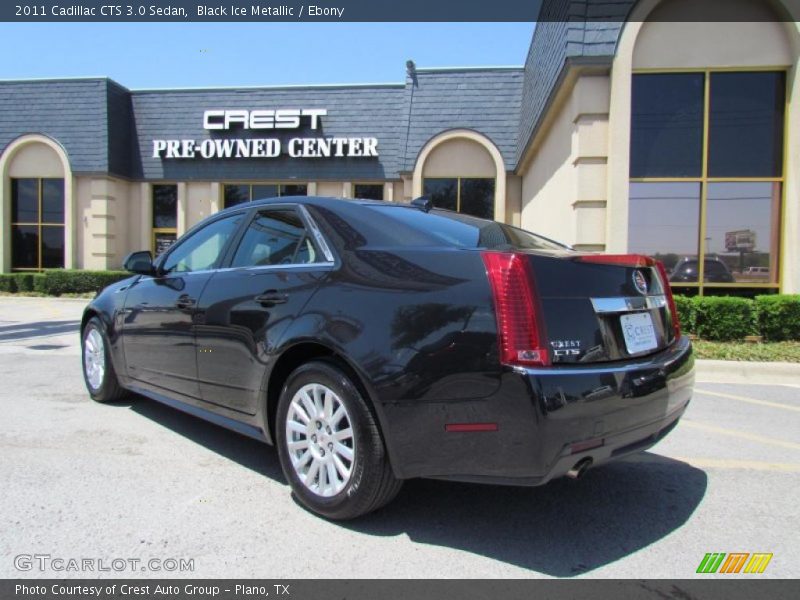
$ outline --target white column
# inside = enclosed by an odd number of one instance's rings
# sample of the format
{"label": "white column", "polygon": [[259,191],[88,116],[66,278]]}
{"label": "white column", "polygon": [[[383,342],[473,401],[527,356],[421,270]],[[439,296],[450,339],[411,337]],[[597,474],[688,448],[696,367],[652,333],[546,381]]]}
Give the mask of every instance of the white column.
{"label": "white column", "polygon": [[223,209],[222,190],[222,185],[218,182],[213,182],[209,184],[210,204],[210,214],[213,214]]}
{"label": "white column", "polygon": [[140,234],[139,245],[141,250],[152,250],[152,217],[153,213],[151,184],[144,182],[139,185],[139,200],[141,204],[140,217]]}
{"label": "white column", "polygon": [[181,182],[177,184],[177,235],[180,236],[187,230],[188,218],[188,205],[187,186],[185,182]]}

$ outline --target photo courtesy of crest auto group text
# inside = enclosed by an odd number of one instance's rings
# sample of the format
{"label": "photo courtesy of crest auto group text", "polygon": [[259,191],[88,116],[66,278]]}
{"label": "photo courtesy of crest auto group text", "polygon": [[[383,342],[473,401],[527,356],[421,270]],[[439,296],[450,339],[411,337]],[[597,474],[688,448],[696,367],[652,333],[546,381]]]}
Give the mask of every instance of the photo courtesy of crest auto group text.
{"label": "photo courtesy of crest auto group text", "polygon": [[445,3],[344,0],[318,4],[175,1],[110,5],[87,0],[70,6],[51,1],[0,9],[0,227],[0,598],[286,598],[317,600],[468,596],[477,598],[797,598],[800,444],[800,132],[800,0],[549,0]]}

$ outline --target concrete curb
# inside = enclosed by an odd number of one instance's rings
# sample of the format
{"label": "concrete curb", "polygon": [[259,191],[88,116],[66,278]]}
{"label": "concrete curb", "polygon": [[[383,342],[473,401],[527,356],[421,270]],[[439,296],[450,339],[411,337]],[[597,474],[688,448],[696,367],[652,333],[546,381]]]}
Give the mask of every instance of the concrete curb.
{"label": "concrete curb", "polygon": [[759,384],[792,384],[800,386],[800,363],[774,362],[754,362],[711,360],[696,360],[696,381],[704,383]]}

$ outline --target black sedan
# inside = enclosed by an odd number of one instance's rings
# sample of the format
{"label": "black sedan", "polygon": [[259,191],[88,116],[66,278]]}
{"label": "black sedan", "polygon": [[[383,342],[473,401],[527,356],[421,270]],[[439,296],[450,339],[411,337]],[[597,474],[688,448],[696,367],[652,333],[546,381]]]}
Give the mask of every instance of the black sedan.
{"label": "black sedan", "polygon": [[691,343],[681,334],[664,266],[644,256],[585,254],[515,227],[434,208],[426,198],[405,204],[310,197],[284,197],[228,208],[198,224],[153,262],[148,251],[129,255],[125,267],[137,275],[104,289],[86,308],[81,327],[83,370],[90,396],[100,402],[113,401],[132,391],[276,446],[283,469],[296,497],[311,510],[334,520],[357,517],[390,502],[405,479],[419,477],[518,485],[539,485],[559,476],[579,477],[590,467],[652,446],[676,424],[691,398],[694,374]]}

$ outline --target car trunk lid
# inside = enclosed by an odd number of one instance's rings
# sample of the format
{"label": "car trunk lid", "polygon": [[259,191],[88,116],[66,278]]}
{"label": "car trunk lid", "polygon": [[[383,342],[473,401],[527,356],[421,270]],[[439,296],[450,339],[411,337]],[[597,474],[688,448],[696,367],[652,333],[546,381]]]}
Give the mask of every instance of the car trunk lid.
{"label": "car trunk lid", "polygon": [[492,289],[498,324],[498,340],[501,362],[511,365],[538,367],[553,364],[583,364],[625,360],[639,357],[667,348],[680,334],[674,305],[664,266],[645,256],[584,254],[572,252],[542,252],[534,250],[516,250],[512,252],[483,251],[483,257]]}
{"label": "car trunk lid", "polygon": [[640,255],[615,255],[577,254],[556,256],[539,253],[527,253],[536,283],[552,363],[589,363],[622,360],[645,355],[665,348],[676,338],[677,331],[671,310],[669,286],[656,261]]}

